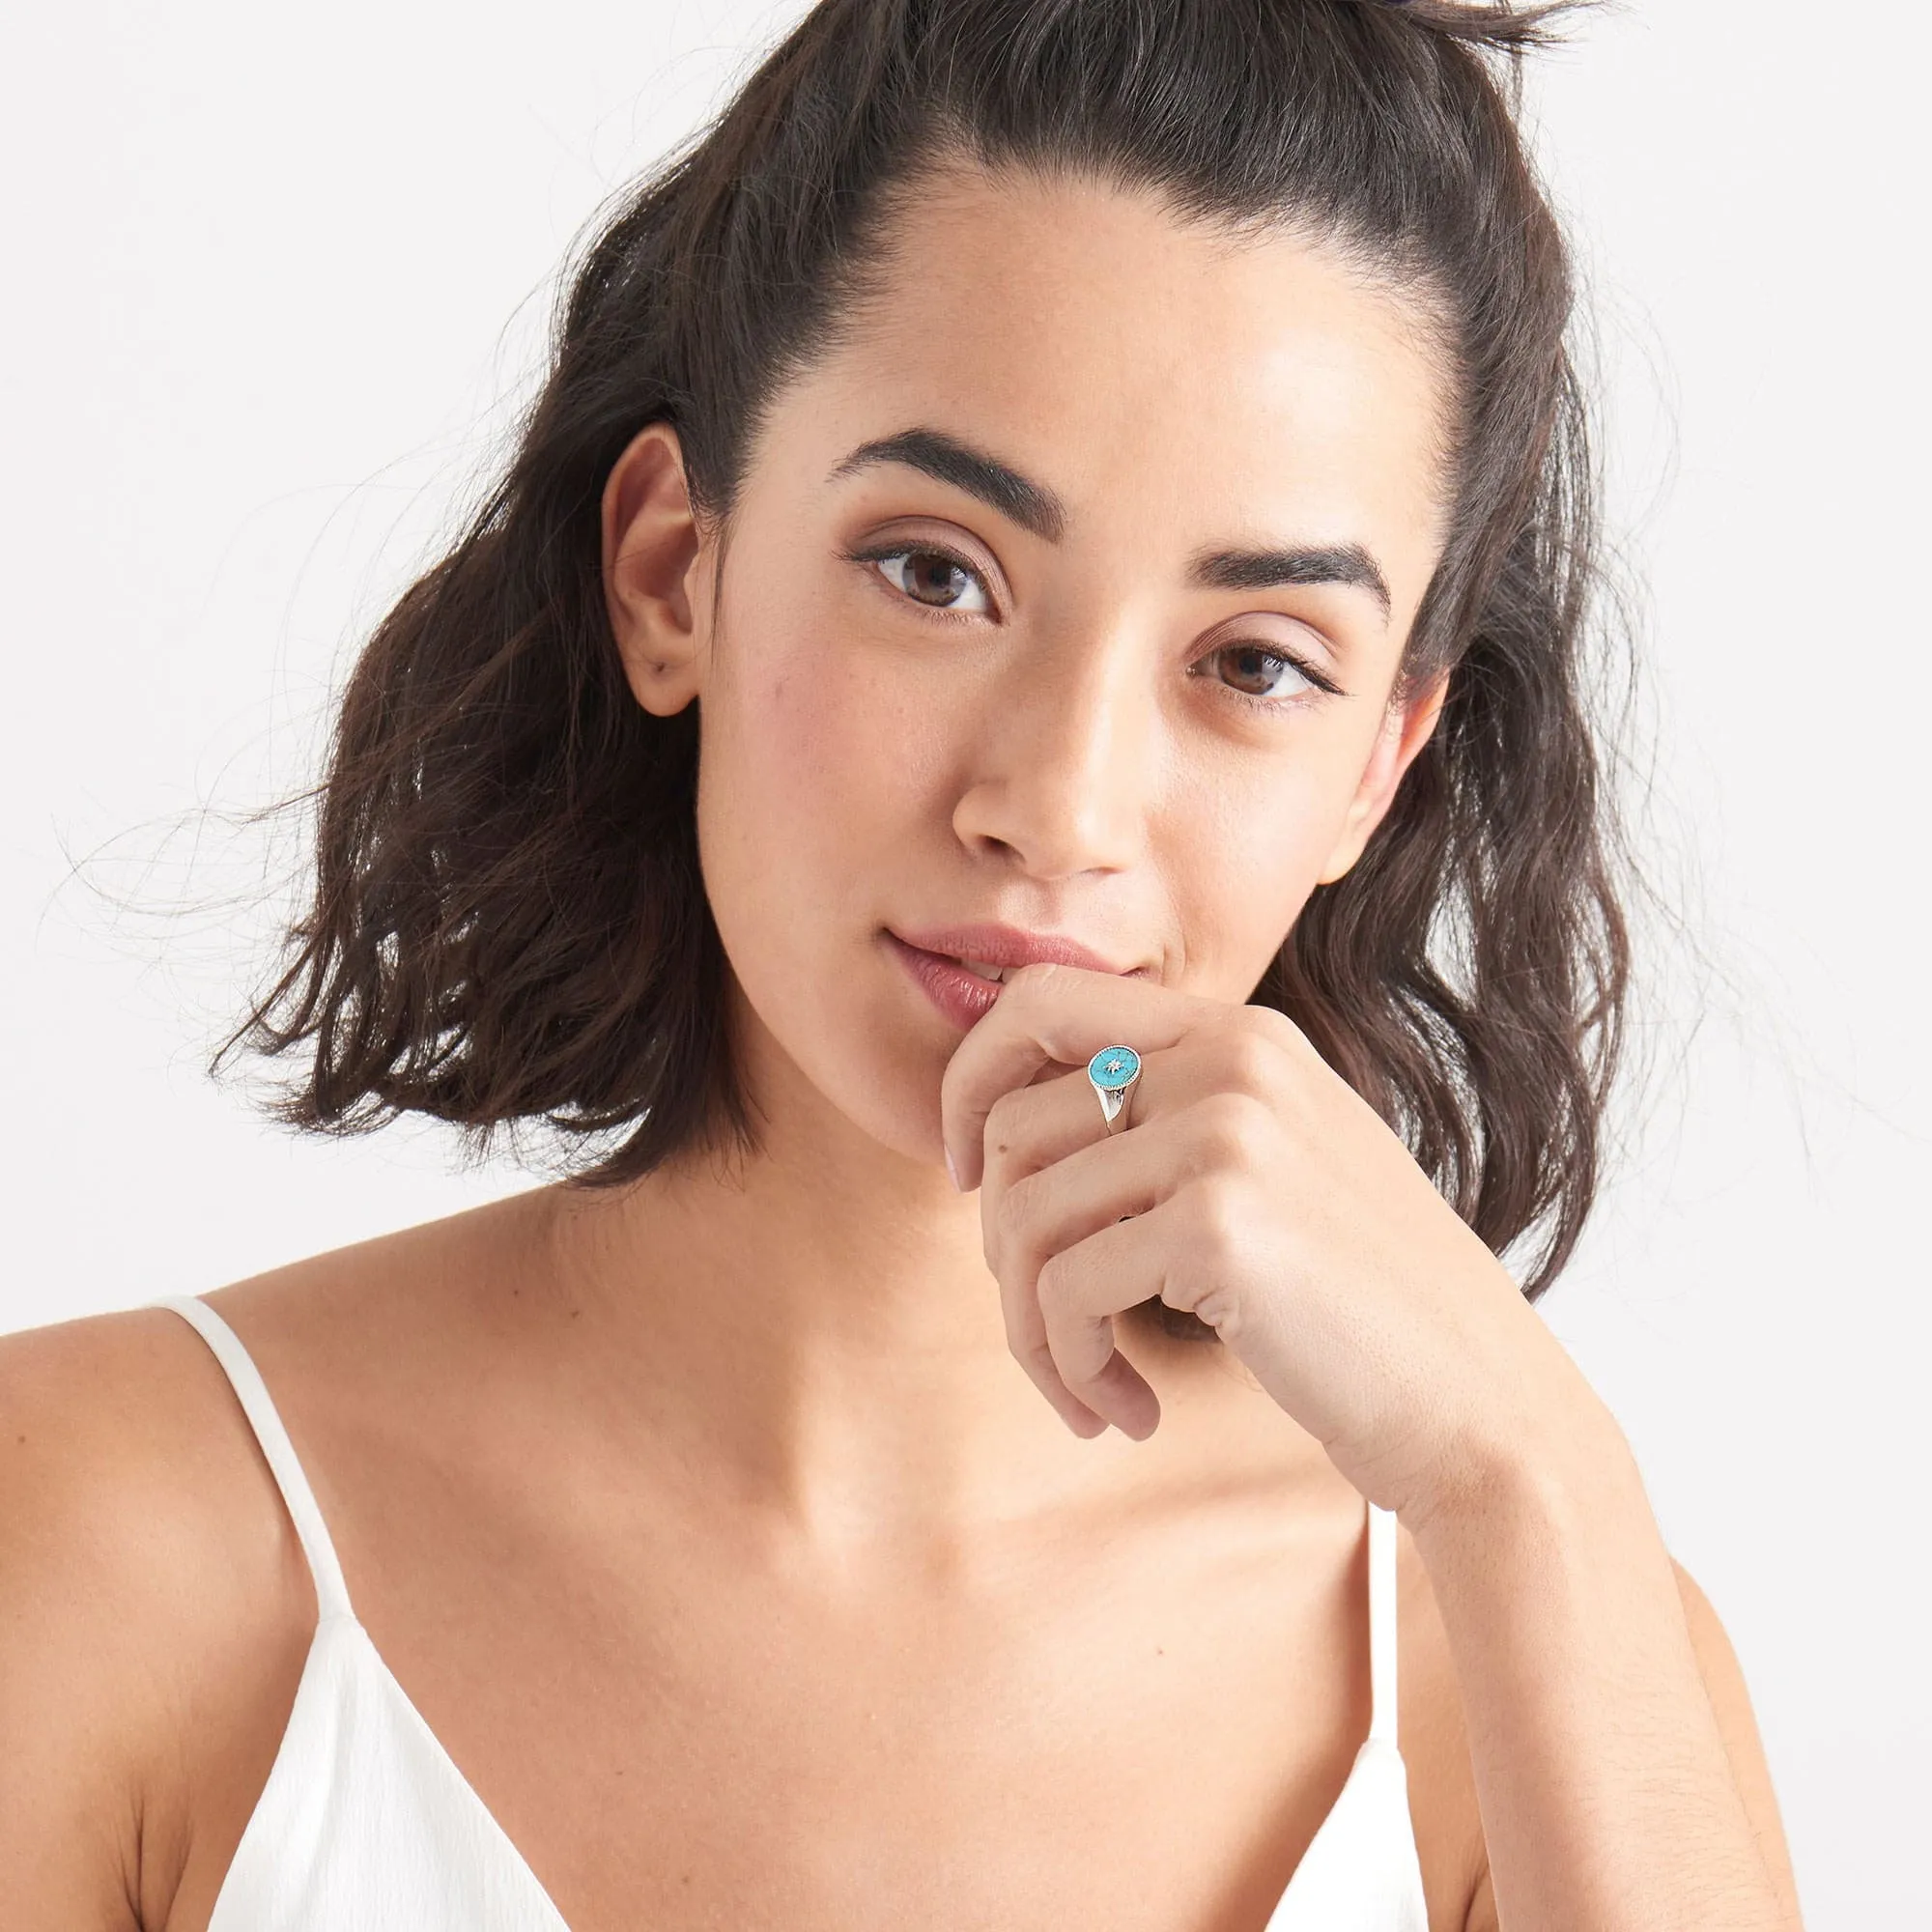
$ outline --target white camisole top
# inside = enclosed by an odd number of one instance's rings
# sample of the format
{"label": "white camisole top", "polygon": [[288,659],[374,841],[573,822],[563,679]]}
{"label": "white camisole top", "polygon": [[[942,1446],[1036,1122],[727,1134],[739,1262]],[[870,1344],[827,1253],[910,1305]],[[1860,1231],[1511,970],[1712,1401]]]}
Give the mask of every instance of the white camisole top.
{"label": "white camisole top", "polygon": [[[209,1932],[572,1932],[543,1886],[455,1765],[386,1665],[352,1608],[338,1560],[308,1482],[260,1374],[236,1333],[207,1302],[184,1295],[149,1303],[174,1309],[198,1330],[226,1373],[280,1490],[312,1573],[320,1614],[278,1752],[219,1890]],[[1345,1784],[1262,1932],[1428,1932],[1424,1897],[1407,1802],[1406,1768],[1396,1744],[1395,1518],[1371,1504],[1367,1522],[1373,1705],[1371,1725]]]}

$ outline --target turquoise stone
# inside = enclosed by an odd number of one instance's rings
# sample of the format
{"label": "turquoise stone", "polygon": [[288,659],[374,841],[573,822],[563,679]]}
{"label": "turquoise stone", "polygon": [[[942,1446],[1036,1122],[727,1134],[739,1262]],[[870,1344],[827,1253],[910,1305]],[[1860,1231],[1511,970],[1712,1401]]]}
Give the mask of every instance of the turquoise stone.
{"label": "turquoise stone", "polygon": [[1140,1070],[1140,1056],[1130,1047],[1117,1044],[1102,1049],[1090,1060],[1089,1072],[1094,1082],[1104,1091],[1117,1092],[1130,1084]]}

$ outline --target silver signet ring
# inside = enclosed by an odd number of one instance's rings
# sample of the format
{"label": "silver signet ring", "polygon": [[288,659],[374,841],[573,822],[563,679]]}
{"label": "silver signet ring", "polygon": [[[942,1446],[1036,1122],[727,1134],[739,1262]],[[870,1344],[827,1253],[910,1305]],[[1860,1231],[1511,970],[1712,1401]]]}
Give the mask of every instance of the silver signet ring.
{"label": "silver signet ring", "polygon": [[1127,1099],[1141,1073],[1141,1058],[1134,1049],[1123,1044],[1115,1044],[1102,1048],[1092,1057],[1088,1065],[1089,1078],[1098,1097],[1109,1135],[1126,1126]]}

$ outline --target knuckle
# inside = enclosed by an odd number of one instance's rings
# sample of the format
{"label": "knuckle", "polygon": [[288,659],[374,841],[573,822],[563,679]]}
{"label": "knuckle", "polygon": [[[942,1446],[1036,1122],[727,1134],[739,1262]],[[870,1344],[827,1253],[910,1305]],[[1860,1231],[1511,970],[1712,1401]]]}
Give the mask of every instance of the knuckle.
{"label": "knuckle", "polygon": [[1307,1037],[1293,1020],[1278,1008],[1264,1005],[1251,1005],[1245,1009],[1262,1037],[1269,1041],[1278,1049],[1295,1053],[1308,1047]]}
{"label": "knuckle", "polygon": [[1245,1328],[1241,1299],[1231,1284],[1222,1279],[1204,1284],[1193,1310],[1197,1318],[1214,1329],[1224,1343],[1233,1345],[1244,1338]]}
{"label": "knuckle", "polygon": [[1050,1390],[1060,1378],[1050,1345],[1043,1339],[1028,1343],[1021,1343],[1012,1348],[1015,1357],[1033,1379],[1043,1391]]}
{"label": "knuckle", "polygon": [[1206,1264],[1216,1264],[1236,1251],[1244,1219],[1244,1189],[1235,1177],[1224,1171],[1202,1175],[1188,1190],[1191,1251]]}
{"label": "knuckle", "polygon": [[[1284,1073],[1281,1043],[1263,1023],[1244,1020],[1231,1028],[1224,1046],[1227,1085],[1236,1092],[1260,1096],[1272,1093]],[[1259,1012],[1266,1009],[1244,1008],[1243,1012]]]}
{"label": "knuckle", "polygon": [[1199,1150],[1204,1173],[1244,1166],[1256,1156],[1274,1117],[1266,1103],[1242,1090],[1226,1090],[1208,1096],[1198,1106]]}
{"label": "knuckle", "polygon": [[1003,1248],[1008,1248],[1021,1239],[1037,1208],[1038,1179],[1037,1176],[1024,1176],[1005,1187],[998,1195],[990,1219],[993,1232]]}
{"label": "knuckle", "polygon": [[1000,1094],[987,1110],[981,1130],[983,1148],[988,1161],[1005,1155],[1015,1139],[1016,1116],[1021,1105],[1020,1090],[1010,1090]]}
{"label": "knuckle", "polygon": [[1061,1256],[1055,1255],[1045,1259],[1035,1273],[1035,1296],[1043,1317],[1060,1314],[1065,1301],[1069,1285]]}

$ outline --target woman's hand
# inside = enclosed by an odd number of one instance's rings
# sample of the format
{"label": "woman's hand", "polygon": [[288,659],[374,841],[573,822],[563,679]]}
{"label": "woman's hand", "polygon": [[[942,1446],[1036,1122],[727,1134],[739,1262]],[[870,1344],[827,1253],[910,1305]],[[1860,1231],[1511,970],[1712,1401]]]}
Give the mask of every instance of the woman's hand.
{"label": "woman's hand", "polygon": [[[1522,1459],[1544,1428],[1597,1399],[1494,1256],[1445,1202],[1396,1135],[1322,1059],[1293,1022],[1272,1009],[1199,999],[1149,981],[1051,963],[1021,968],[955,1051],[942,1081],[942,1131],[962,1190],[981,1186],[985,1258],[999,1281],[1013,1353],[1075,1433],[1092,1436],[1111,1422],[1143,1440],[1159,1422],[1155,1393],[1115,1346],[1113,1316],[1153,1295],[1207,1321],[1280,1406],[1323,1443],[1339,1469],[1371,1500],[1413,1520],[1434,1511],[1453,1487],[1482,1483],[1495,1455]],[[1094,1051],[1120,1041],[1143,1059],[1123,1129],[1109,1136],[1085,1066]]]}
{"label": "woman's hand", "polygon": [[[943,1134],[962,1186],[983,1185],[982,1223],[1013,1351],[1077,1434],[1118,1425],[1144,1438],[1159,1420],[1154,1392],[1114,1347],[1112,1316],[1154,1294],[1208,1321],[1283,1409],[1317,1436],[1356,1490],[1405,1520],[1429,1573],[1464,1702],[1493,1888],[1474,1923],[1524,1924],[1792,1926],[1800,1922],[1769,1782],[1736,1667],[1719,1636],[1724,1723],[1701,1674],[1679,1586],[1628,1447],[1603,1405],[1492,1255],[1443,1201],[1397,1138],[1279,1012],[1190,997],[1149,981],[1054,964],[1022,968],[956,1049],[942,1082]],[[1143,1057],[1124,1129],[1109,1137],[1085,1068],[1094,1052],[1118,1041]]]}

